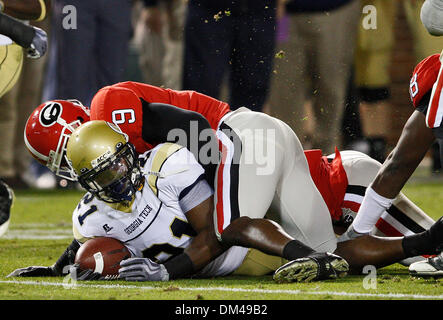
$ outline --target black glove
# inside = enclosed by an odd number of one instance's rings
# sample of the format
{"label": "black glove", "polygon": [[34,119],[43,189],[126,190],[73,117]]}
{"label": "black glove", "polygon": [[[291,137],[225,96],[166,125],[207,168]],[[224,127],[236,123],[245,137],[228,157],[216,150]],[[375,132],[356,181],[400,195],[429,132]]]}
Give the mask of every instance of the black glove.
{"label": "black glove", "polygon": [[22,268],[15,270],[6,277],[45,277],[58,276],[58,275],[52,267],[36,266],[32,266],[28,267]]}
{"label": "black glove", "polygon": [[114,276],[104,276],[100,273],[95,272],[91,269],[82,270],[79,266],[78,264],[74,264],[70,266],[70,273],[71,279],[79,281],[84,281],[105,280],[114,280],[119,278],[119,276],[118,275]]}
{"label": "black glove", "polygon": [[80,246],[76,240],[73,240],[71,244],[67,248],[54,265],[49,267],[43,266],[32,266],[24,268],[16,269],[6,277],[39,277],[62,276],[68,274],[68,269],[71,264],[74,263],[76,253]]}

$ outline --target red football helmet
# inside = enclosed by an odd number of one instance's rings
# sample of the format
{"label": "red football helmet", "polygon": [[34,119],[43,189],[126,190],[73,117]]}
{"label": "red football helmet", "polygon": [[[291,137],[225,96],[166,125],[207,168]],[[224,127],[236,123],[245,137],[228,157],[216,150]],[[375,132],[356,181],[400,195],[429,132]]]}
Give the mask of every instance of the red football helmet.
{"label": "red football helmet", "polygon": [[72,181],[77,180],[72,175],[68,164],[65,158],[66,154],[66,144],[72,132],[83,123],[90,120],[90,115],[89,110],[76,100],[52,100],[42,104],[33,111],[27,121],[24,132],[24,139],[26,147],[34,158],[47,167],[57,175]]}

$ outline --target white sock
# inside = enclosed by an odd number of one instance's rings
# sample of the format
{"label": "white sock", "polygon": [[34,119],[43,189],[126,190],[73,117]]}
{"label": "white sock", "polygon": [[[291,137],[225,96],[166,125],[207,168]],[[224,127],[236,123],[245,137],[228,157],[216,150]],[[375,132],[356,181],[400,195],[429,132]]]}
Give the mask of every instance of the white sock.
{"label": "white sock", "polygon": [[443,0],[426,0],[422,6],[420,16],[421,20],[423,24],[431,35],[438,36],[443,35]]}
{"label": "white sock", "polygon": [[384,197],[380,195],[371,188],[373,187],[368,187],[366,190],[365,196],[359,210],[357,215],[352,224],[355,231],[359,233],[367,233],[371,232],[376,223],[381,216],[391,205],[394,199],[389,199]]}

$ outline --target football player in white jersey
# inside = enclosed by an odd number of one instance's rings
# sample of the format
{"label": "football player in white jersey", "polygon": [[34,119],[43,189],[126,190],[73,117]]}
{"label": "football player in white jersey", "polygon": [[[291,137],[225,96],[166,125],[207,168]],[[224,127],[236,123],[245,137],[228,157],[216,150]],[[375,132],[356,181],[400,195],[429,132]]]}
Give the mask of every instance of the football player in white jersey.
{"label": "football player in white jersey", "polygon": [[[67,144],[67,157],[81,185],[93,195],[94,199],[83,209],[81,204],[73,216],[74,234],[79,241],[88,238],[101,235],[114,237],[124,242],[136,258],[123,261],[120,276],[127,280],[168,280],[192,275],[196,273],[202,276],[219,276],[231,273],[241,265],[248,251],[245,247],[239,246],[223,247],[216,237],[212,214],[213,203],[212,190],[205,179],[204,170],[187,149],[175,144],[161,144],[145,154],[145,164],[140,168],[136,165],[135,152],[116,126],[103,121],[90,121],[73,132]],[[328,263],[332,268],[317,273],[317,268],[311,277],[319,279],[334,277],[346,273],[348,269],[347,263],[339,257],[330,254]],[[96,216],[93,212],[94,208],[99,212]]]}
{"label": "football player in white jersey", "polygon": [[[253,184],[244,185],[238,199],[238,203],[258,203],[258,210],[247,208],[251,215],[243,216],[238,220],[234,229],[232,224],[226,229],[231,229],[230,235],[241,235],[229,239],[231,245],[240,245],[258,249],[269,254],[291,260],[308,255],[312,250],[333,252],[336,248],[335,233],[340,234],[337,224],[351,223],[365,190],[378,170],[380,164],[361,153],[346,151],[336,154],[334,160],[322,157],[318,149],[305,153],[305,157],[298,157],[297,164],[301,167],[291,171],[297,173],[296,177],[285,176],[287,183],[281,188],[272,187],[269,178],[261,177],[266,185],[259,189],[265,189],[270,194],[278,195],[284,190],[286,199],[299,199],[298,189],[305,196],[290,204],[297,210],[281,211],[282,205],[273,206],[277,211],[277,215],[273,215],[274,222],[257,217],[257,211],[266,211],[267,206],[261,203],[261,196],[250,188]],[[86,121],[90,118],[82,109],[68,101],[57,101],[46,103],[38,107],[28,121],[25,132],[25,139],[32,154],[46,164],[51,166],[55,172],[63,172],[66,141],[77,123]],[[414,209],[409,200],[401,196],[395,204],[395,208],[380,219],[377,235],[399,237],[423,232],[431,227],[434,222],[422,212]],[[261,128],[272,125],[278,130],[283,130],[282,123],[248,111],[239,110],[226,119],[228,124],[238,127],[244,124]],[[279,157],[286,153],[293,155],[303,155],[303,151],[297,143],[297,138],[288,131],[279,140],[285,147],[285,151]],[[358,258],[350,263],[355,267],[357,265],[374,264],[372,259],[370,263],[361,258],[370,256],[377,247],[360,245],[359,255],[342,252],[347,255],[346,259]],[[279,223],[292,237],[282,236],[281,228],[276,227],[275,220]],[[268,268],[268,272],[281,265],[281,259]],[[247,238],[252,231],[262,241],[256,241],[257,237]],[[295,163],[292,158],[288,156],[288,168]],[[263,265],[264,256],[260,256],[257,265]],[[384,250],[379,250],[380,258],[386,258]],[[41,271],[28,270],[27,276]],[[59,261],[65,261],[69,255],[65,254]],[[296,219],[289,219],[287,214],[291,215]],[[342,244],[338,250],[347,247]],[[314,197],[316,201],[306,201]],[[74,242],[73,249],[79,245]],[[46,125],[41,128],[41,121]],[[255,252],[247,257],[254,257]],[[388,258],[383,263],[393,260]],[[49,119],[52,125],[48,127]],[[294,236],[298,241],[292,241]],[[365,240],[367,245],[371,240]]]}
{"label": "football player in white jersey", "polygon": [[[75,210],[73,216],[73,226],[75,239],[81,243],[88,239],[99,236],[113,237],[123,242],[134,256],[148,258],[154,262],[151,266],[166,267],[167,273],[152,274],[154,280],[168,280],[170,275],[177,278],[187,269],[181,270],[175,265],[177,261],[170,258],[181,254],[207,225],[201,214],[203,210],[210,207],[212,202],[212,190],[204,178],[204,170],[186,148],[172,143],[162,144],[141,156],[141,166],[136,165],[136,156],[131,144],[126,143],[125,136],[115,125],[102,121],[94,121],[86,124],[72,134],[67,147],[67,155],[79,177],[79,182],[89,191]],[[214,251],[213,256],[218,258],[209,264],[200,265],[194,259],[193,263],[202,276],[221,276],[233,272],[241,263],[248,249],[241,247],[233,247],[220,256],[222,247],[216,246],[209,249]],[[133,278],[122,268],[121,275],[129,281]],[[96,148],[100,143],[102,148]],[[88,169],[86,174],[81,172]]]}
{"label": "football player in white jersey", "polygon": [[[143,166],[139,167],[132,144],[127,143],[127,136],[120,131],[117,126],[103,121],[90,121],[79,127],[71,134],[66,149],[67,157],[80,184],[89,192],[76,209],[73,216],[73,227],[76,240],[69,248],[68,252],[90,237],[107,236],[117,238],[125,243],[136,258],[123,261],[120,276],[127,280],[168,280],[192,275],[207,276],[219,276],[231,273],[241,265],[248,251],[246,247],[234,246],[223,249],[215,234],[212,212],[213,204],[212,190],[204,178],[204,170],[187,149],[174,144],[162,144],[148,152],[142,157]],[[341,258],[332,254],[312,252],[312,257],[318,259],[324,267],[320,270],[311,258],[299,263],[299,271],[304,271],[303,266],[309,266],[308,272],[301,272],[300,280],[317,280],[336,277],[345,274],[348,270],[348,264]],[[54,268],[32,267],[14,271],[10,276],[54,275],[53,271],[65,266],[68,259],[66,255],[61,257]],[[282,240],[297,242],[281,231]],[[92,279],[88,273],[82,273],[80,280]],[[144,270],[145,274],[138,274],[139,270]]]}
{"label": "football player in white jersey", "polygon": [[[127,280],[168,280],[198,274],[202,276],[213,276],[229,274],[240,268],[246,261],[247,249],[240,243],[229,248],[222,248],[215,235],[212,213],[212,190],[203,178],[203,169],[188,150],[174,144],[162,144],[144,155],[144,165],[139,168],[131,145],[117,127],[102,121],[93,121],[80,126],[70,137],[67,149],[67,156],[79,181],[89,192],[76,209],[73,216],[74,233],[77,245],[89,238],[99,236],[110,236],[123,241],[135,257],[123,261],[120,276]],[[369,264],[380,266],[392,263],[408,257],[403,250],[403,241],[409,237],[390,239],[367,236],[337,244],[337,251],[350,258],[354,267]],[[347,264],[342,258],[330,254],[330,271],[315,266],[311,258],[315,253],[307,252],[306,257],[289,262],[277,270],[274,277],[277,281],[319,280],[334,277],[347,272]],[[289,242],[303,250],[308,247],[282,231],[271,234],[264,234],[262,239],[274,247],[274,251],[266,252],[282,258],[282,251]],[[66,265],[68,254],[61,257],[54,267],[32,267],[16,270],[9,276],[29,276],[56,275],[54,270]],[[443,240],[437,235],[442,228],[442,223],[437,223],[430,228],[428,237],[423,236],[422,247],[414,254],[427,254],[436,249],[435,241],[440,245]],[[80,273],[80,280],[97,279],[91,269]],[[332,227],[329,219],[324,227]],[[311,223],[326,223],[312,219]],[[270,222],[264,218],[262,223]]]}

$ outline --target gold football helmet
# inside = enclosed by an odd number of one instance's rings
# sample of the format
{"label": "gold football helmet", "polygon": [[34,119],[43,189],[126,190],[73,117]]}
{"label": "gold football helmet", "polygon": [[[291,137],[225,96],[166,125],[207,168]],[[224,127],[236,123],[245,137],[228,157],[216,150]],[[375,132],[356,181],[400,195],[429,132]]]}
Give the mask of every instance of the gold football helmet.
{"label": "gold football helmet", "polygon": [[134,147],[128,141],[128,136],[121,131],[119,127],[114,124],[103,121],[88,121],[79,127],[72,133],[67,145],[67,158],[72,171],[72,174],[78,178],[78,182],[88,191],[99,199],[109,203],[115,203],[131,200],[140,186],[142,178],[137,156]]}

